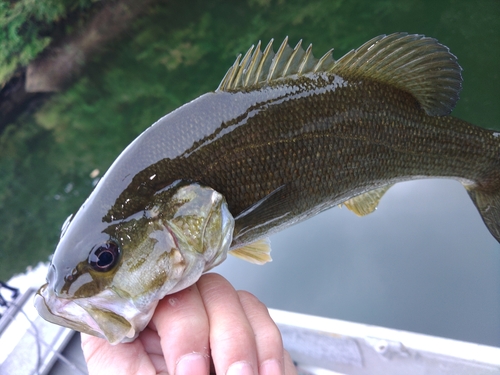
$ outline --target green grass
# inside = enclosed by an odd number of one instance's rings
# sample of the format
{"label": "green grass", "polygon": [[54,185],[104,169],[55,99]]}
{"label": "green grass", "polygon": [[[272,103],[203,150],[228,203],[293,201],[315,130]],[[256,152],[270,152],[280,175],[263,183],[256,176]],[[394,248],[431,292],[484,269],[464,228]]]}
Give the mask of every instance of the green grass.
{"label": "green grass", "polygon": [[82,12],[99,0],[45,0],[41,1],[35,0],[28,0],[12,1],[0,0],[0,88],[10,78],[19,67],[25,67],[43,51],[53,39],[54,34],[58,35],[58,28],[65,19],[76,12]]}

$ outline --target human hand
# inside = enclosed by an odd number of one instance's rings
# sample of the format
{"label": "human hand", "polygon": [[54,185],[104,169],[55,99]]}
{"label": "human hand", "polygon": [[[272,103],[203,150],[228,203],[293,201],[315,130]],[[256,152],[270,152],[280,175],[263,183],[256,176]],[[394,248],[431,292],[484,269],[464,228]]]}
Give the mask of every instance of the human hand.
{"label": "human hand", "polygon": [[106,340],[82,333],[82,347],[90,375],[103,374],[107,375],[118,374],[168,374],[172,375],[209,374],[211,365],[213,366],[211,371],[221,375],[276,375],[280,374],[295,375],[296,371],[289,355],[283,348],[280,332],[268,313],[266,306],[250,293],[242,291],[236,291],[228,281],[218,274],[204,274],[196,284],[180,292],[167,296],[160,301],[148,326],[133,342],[112,346]]}

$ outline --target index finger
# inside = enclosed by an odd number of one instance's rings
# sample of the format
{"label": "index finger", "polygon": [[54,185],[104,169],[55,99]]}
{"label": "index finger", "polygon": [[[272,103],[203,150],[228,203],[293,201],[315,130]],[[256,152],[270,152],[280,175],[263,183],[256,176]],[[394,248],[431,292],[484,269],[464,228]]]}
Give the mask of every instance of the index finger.
{"label": "index finger", "polygon": [[144,348],[140,340],[135,340],[134,342],[125,344],[111,345],[107,340],[82,333],[81,336],[81,345],[85,359],[88,368],[89,374],[97,374],[105,371],[107,375],[117,375],[138,374],[141,370],[144,373],[156,373],[154,365],[149,356],[143,355]]}
{"label": "index finger", "polygon": [[188,288],[168,296],[160,301],[150,323],[157,330],[160,337],[162,350],[169,374],[183,375],[189,373],[208,374],[209,370],[209,323],[203,302],[196,284]]}

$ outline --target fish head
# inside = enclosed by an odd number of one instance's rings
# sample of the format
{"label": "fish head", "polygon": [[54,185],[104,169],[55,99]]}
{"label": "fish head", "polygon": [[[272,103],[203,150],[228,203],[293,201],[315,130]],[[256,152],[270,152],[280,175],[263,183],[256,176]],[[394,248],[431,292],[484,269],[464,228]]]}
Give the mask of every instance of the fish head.
{"label": "fish head", "polygon": [[52,258],[47,277],[47,283],[40,288],[35,297],[35,306],[42,317],[51,322],[106,339],[112,344],[131,341],[145,328],[153,314],[158,301],[166,295],[179,291],[195,283],[202,274],[224,260],[232,240],[234,220],[229,211],[224,197],[213,189],[194,183],[184,184],[174,184],[156,193],[148,207],[126,219],[104,225],[100,223],[95,224],[97,230],[84,219],[86,207],[82,207],[63,231],[61,239]]}

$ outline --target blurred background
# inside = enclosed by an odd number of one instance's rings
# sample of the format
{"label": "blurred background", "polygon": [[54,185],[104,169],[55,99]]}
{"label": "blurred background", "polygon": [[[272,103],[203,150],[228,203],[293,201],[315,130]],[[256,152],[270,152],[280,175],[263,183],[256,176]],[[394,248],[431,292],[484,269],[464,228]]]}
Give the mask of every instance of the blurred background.
{"label": "blurred background", "polygon": [[[500,130],[500,70],[500,2],[496,0],[405,0],[331,0],[327,1],[297,0],[198,1],[189,0],[103,1],[90,0],[0,1],[0,280],[8,280],[12,275],[49,258],[55,248],[61,226],[67,216],[78,209],[107,168],[129,142],[160,117],[204,93],[215,89],[234,59],[258,41],[274,38],[279,43],[287,35],[292,45],[302,38],[305,44],[313,43],[316,57],[333,47],[335,59],[377,35],[403,31],[435,37],[456,55],[463,69],[464,87],[453,115],[483,127]],[[273,262],[259,267],[231,257],[215,270],[228,278],[236,287],[250,291],[270,307],[500,346],[500,247],[487,230],[460,183],[446,180],[426,180],[399,184],[388,191],[376,212],[360,219],[346,209],[335,208],[271,237]]]}

